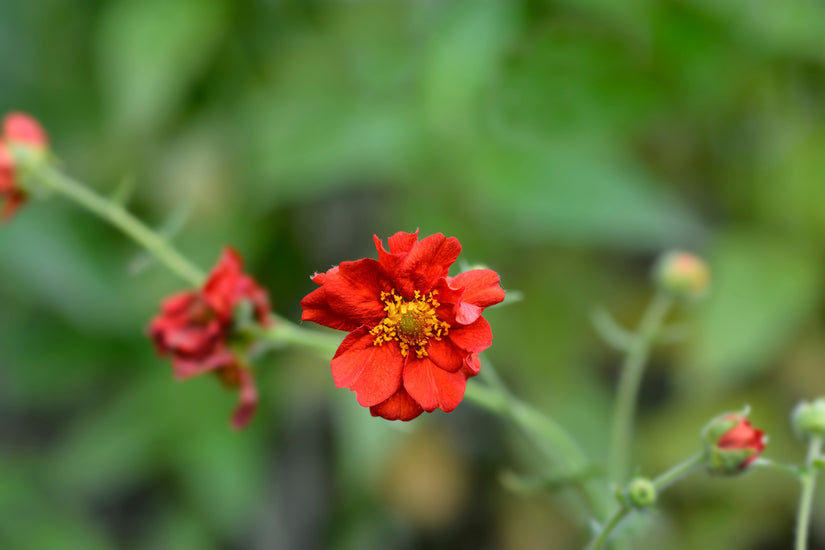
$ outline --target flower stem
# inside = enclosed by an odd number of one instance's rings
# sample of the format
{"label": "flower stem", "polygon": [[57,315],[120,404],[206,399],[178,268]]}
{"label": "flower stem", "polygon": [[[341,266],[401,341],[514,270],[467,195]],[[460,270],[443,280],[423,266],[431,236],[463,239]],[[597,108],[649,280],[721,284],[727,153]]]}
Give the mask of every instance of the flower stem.
{"label": "flower stem", "polygon": [[[706,453],[699,453],[674,466],[654,479],[653,484],[657,491],[659,493],[702,466],[706,459]],[[621,523],[635,508],[629,503],[623,501],[621,505],[614,513],[612,517],[606,522],[598,534],[596,539],[587,547],[587,550],[602,550],[608,542],[611,535]]]}
{"label": "flower stem", "polygon": [[613,532],[629,514],[634,510],[631,506],[623,505],[618,509],[603,527],[597,537],[587,548],[587,550],[600,550],[604,548]]}
{"label": "flower stem", "polygon": [[528,437],[544,456],[565,474],[571,473],[571,483],[577,486],[586,504],[597,517],[601,517],[606,511],[602,493],[595,488],[590,479],[573,475],[574,472],[580,472],[587,467],[586,457],[572,436],[560,425],[552,419],[521,401],[510,393],[489,362],[485,361],[482,372],[489,384],[471,382],[466,385],[465,399],[510,420]]}
{"label": "flower stem", "polygon": [[609,479],[615,482],[622,482],[627,475],[631,449],[631,441],[638,393],[643,374],[652,345],[672,304],[672,297],[667,293],[660,290],[653,297],[642,318],[621,367],[618,391],[614,409],[610,451]]}
{"label": "flower stem", "polygon": [[814,436],[810,438],[805,465],[805,469],[801,472],[799,477],[801,485],[801,490],[797,516],[796,535],[796,539],[795,550],[807,550],[809,525],[814,491],[817,478],[818,468],[813,464],[815,459],[819,457],[823,446],[823,438]]}
{"label": "flower stem", "polygon": [[85,186],[49,165],[39,164],[30,176],[37,179],[51,190],[68,198],[114,225],[150,252],[173,272],[194,287],[200,286],[205,278],[205,274],[196,266],[183,256],[165,239],[119,205],[107,200]]}
{"label": "flower stem", "polygon": [[706,462],[707,456],[705,452],[699,453],[676,465],[654,479],[653,483],[657,490],[660,492],[672,485],[690,473],[700,468]]}
{"label": "flower stem", "polygon": [[258,333],[258,337],[265,342],[276,345],[292,345],[316,350],[325,354],[335,353],[341,342],[341,338],[334,334],[329,334],[319,331],[306,329],[282,318],[273,314],[275,321],[271,327],[262,330]]}

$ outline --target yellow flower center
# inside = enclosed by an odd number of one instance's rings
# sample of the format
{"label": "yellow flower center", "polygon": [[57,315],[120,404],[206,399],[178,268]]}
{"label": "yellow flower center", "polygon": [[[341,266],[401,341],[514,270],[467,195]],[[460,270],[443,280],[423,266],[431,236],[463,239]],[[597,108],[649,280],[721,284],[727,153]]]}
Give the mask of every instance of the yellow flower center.
{"label": "yellow flower center", "polygon": [[411,347],[419,359],[428,355],[426,348],[430,338],[437,340],[448,334],[450,325],[438,319],[436,311],[440,304],[435,298],[436,289],[423,297],[419,291],[415,291],[414,298],[410,301],[406,300],[393,289],[390,293],[382,291],[380,299],[385,305],[384,310],[387,314],[385,318],[369,332],[375,336],[374,345],[379,346],[396,339],[401,349],[401,355],[406,357]]}

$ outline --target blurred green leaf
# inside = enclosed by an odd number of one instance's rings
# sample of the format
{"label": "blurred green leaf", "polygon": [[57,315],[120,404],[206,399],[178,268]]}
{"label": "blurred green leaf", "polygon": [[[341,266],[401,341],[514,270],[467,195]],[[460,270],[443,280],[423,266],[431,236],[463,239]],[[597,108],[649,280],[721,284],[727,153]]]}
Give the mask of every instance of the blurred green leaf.
{"label": "blurred green leaf", "polygon": [[472,171],[475,181],[467,183],[468,196],[478,202],[503,230],[528,240],[556,239],[563,242],[597,245],[610,245],[646,249],[655,249],[681,242],[692,242],[702,238],[705,230],[694,215],[673,196],[654,183],[634,161],[609,145],[580,136],[569,136],[542,144],[521,141],[508,136],[508,144],[490,140],[480,143],[467,160],[467,168]]}
{"label": "blurred green leaf", "polygon": [[174,113],[192,84],[204,71],[226,29],[226,4],[220,0],[119,0],[106,4],[99,28],[97,49],[105,101],[115,127],[128,135],[141,134],[155,129]]}
{"label": "blurred green leaf", "polygon": [[432,22],[434,29],[424,52],[424,67],[421,79],[423,101],[431,126],[439,133],[450,136],[472,130],[472,121],[480,96],[496,73],[503,51],[515,29],[514,4],[492,0],[461,0],[447,4],[440,12],[438,20]]}
{"label": "blurred green leaf", "polygon": [[712,274],[711,293],[707,302],[698,306],[696,340],[685,359],[687,369],[711,387],[728,386],[753,376],[772,364],[777,354],[799,328],[815,314],[821,293],[822,263],[815,251],[807,247],[776,238],[736,232],[721,238],[713,247],[709,257]]}

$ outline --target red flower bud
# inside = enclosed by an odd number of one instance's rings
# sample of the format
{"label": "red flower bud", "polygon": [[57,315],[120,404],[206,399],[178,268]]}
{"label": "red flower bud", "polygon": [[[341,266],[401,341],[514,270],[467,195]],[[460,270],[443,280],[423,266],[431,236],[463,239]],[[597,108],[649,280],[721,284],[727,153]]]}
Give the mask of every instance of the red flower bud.
{"label": "red flower bud", "polygon": [[242,262],[238,254],[231,248],[226,248],[217,264],[200,290],[186,291],[172,295],[163,301],[160,314],[151,321],[149,332],[159,354],[171,356],[175,375],[178,379],[184,379],[207,372],[215,372],[226,386],[239,389],[240,401],[233,418],[233,427],[240,428],[244,427],[253,415],[257,399],[257,394],[251,374],[240,362],[230,345],[236,335],[234,309],[245,301],[250,302],[254,310],[254,322],[264,326],[271,322],[267,293],[250,277],[242,272]]}
{"label": "red flower bud", "polygon": [[720,417],[712,421],[705,429],[705,440],[709,447],[709,467],[712,472],[722,474],[733,474],[743,471],[760,456],[766,445],[766,439],[763,431],[754,428],[743,414],[737,413],[731,413]]}
{"label": "red flower bud", "polygon": [[23,145],[45,149],[48,145],[48,139],[47,135],[40,124],[33,118],[26,114],[18,112],[12,112],[5,116],[3,123],[3,138],[9,143],[17,145]]}
{"label": "red flower bud", "polygon": [[44,151],[48,145],[48,139],[46,133],[35,119],[23,113],[10,113],[3,119],[3,132],[0,136],[0,201],[4,202],[0,215],[3,220],[9,220],[26,199],[26,193],[20,188],[16,162],[11,150],[10,146],[34,148],[39,152]]}

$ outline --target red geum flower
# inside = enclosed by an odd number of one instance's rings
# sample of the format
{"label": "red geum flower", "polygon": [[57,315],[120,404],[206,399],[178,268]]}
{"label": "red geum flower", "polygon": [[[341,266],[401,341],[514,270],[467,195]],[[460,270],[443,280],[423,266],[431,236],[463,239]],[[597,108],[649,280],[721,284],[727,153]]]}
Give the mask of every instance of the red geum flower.
{"label": "red geum flower", "polygon": [[171,355],[175,376],[179,379],[185,379],[207,372],[215,372],[226,386],[239,389],[240,399],[231,422],[235,428],[243,428],[253,416],[257,400],[257,394],[251,372],[239,360],[229,345],[235,335],[235,307],[245,301],[250,302],[254,310],[255,322],[265,326],[271,323],[267,293],[250,276],[243,274],[241,257],[231,248],[227,247],[201,289],[176,293],[163,301],[160,314],[152,320],[148,331],[160,355]]}
{"label": "red geum flower", "polygon": [[706,443],[709,447],[709,467],[712,472],[727,475],[739,473],[745,470],[751,463],[757,459],[764,449],[767,441],[763,431],[753,427],[743,413],[732,413],[721,416],[712,421],[705,429],[704,434]]}
{"label": "red geum flower", "polygon": [[480,362],[477,354],[492,344],[492,331],[482,314],[483,309],[502,301],[505,294],[499,283],[499,276],[490,269],[475,269],[450,278],[447,271],[462,250],[459,241],[439,233],[419,241],[416,233],[399,232],[388,239],[388,251],[378,237],[374,237],[379,258],[344,262],[323,273],[316,273],[311,279],[320,286],[302,300],[302,319],[349,332],[330,363],[336,387],[346,387],[355,392],[359,403],[370,408],[371,414],[391,420],[412,420],[424,411],[431,412],[438,407],[447,413],[456,408],[463,398],[467,378],[479,374]]}
{"label": "red geum flower", "polygon": [[48,145],[48,140],[45,132],[37,121],[28,115],[14,112],[7,115],[3,121],[3,132],[0,138],[0,198],[4,202],[0,217],[4,220],[9,220],[21,205],[25,202],[26,194],[17,184],[17,180],[15,160],[9,147],[10,145],[30,147],[40,151],[45,150]]}

